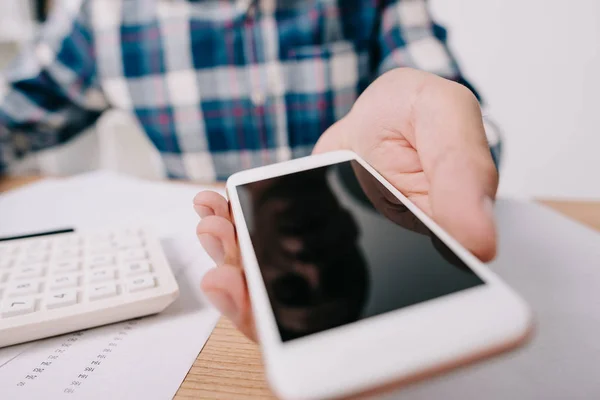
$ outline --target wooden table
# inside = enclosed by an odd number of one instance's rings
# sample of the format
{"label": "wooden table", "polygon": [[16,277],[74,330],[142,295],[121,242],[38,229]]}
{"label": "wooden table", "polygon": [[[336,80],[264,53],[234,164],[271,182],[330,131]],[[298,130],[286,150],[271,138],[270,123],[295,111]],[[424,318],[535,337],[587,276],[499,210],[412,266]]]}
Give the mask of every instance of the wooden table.
{"label": "wooden table", "polygon": [[[199,355],[176,394],[175,399],[183,399],[190,398],[239,400],[248,399],[268,399],[274,397],[266,385],[258,346],[247,339],[237,331],[229,321],[223,318],[219,322],[202,351]],[[600,231],[600,201],[596,202],[538,200],[542,203],[572,218]],[[12,189],[35,181],[39,179],[34,177],[0,179],[0,192]]]}

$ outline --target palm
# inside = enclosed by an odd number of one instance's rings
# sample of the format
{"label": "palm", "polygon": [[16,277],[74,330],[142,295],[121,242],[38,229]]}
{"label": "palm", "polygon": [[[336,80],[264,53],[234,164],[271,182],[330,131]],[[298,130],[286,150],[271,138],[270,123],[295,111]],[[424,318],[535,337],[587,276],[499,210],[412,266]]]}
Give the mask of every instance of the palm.
{"label": "palm", "polygon": [[431,206],[429,200],[429,193],[430,183],[424,170],[420,154],[417,150],[415,136],[410,121],[413,117],[409,115],[404,116],[395,109],[403,106],[402,102],[381,101],[382,93],[389,90],[388,85],[379,85],[373,84],[361,96],[357,101],[350,114],[331,127],[323,136],[315,148],[316,153],[345,148],[357,153],[391,182],[406,196],[425,212],[431,215]]}
{"label": "palm", "polygon": [[374,140],[367,138],[362,141],[369,142],[367,148],[358,143],[352,149],[368,148],[369,150],[365,152],[361,152],[361,156],[384,176],[392,182],[398,190],[399,190],[421,209],[431,216],[431,207],[429,201],[429,182],[422,166],[418,153],[408,140],[401,135],[396,135],[390,132],[383,132],[378,135],[373,135],[378,138]]}

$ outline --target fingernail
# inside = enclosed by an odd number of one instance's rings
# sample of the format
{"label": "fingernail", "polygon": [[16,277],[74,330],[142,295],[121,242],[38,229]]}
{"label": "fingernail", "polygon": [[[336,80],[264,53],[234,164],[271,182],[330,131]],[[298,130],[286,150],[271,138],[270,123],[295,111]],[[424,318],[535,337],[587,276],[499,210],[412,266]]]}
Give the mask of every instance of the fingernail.
{"label": "fingernail", "polygon": [[211,303],[224,315],[231,319],[235,317],[236,312],[236,308],[232,298],[228,294],[224,292],[214,290],[216,291],[209,291],[205,292],[206,295]]}
{"label": "fingernail", "polygon": [[214,211],[212,208],[200,205],[194,205],[194,208],[198,215],[202,218],[209,216],[215,215]]}
{"label": "fingernail", "polygon": [[225,254],[223,245],[221,241],[210,234],[204,233],[198,236],[199,240],[201,244],[205,250],[213,259],[217,265],[221,265],[224,261]]}

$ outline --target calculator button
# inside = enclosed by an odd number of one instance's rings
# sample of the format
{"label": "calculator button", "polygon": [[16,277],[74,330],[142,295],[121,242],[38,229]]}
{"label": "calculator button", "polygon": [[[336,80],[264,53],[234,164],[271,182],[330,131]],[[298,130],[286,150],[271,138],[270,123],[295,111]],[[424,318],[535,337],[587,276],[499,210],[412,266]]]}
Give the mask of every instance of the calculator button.
{"label": "calculator button", "polygon": [[106,232],[94,232],[96,233],[91,233],[86,235],[85,241],[87,246],[93,245],[97,243],[109,243],[113,234]]}
{"label": "calculator button", "polygon": [[151,272],[151,267],[149,262],[145,261],[135,261],[131,262],[127,262],[122,265],[122,270],[126,276],[132,276]]}
{"label": "calculator button", "polygon": [[24,282],[22,283],[16,284],[12,286],[8,289],[8,296],[13,297],[21,296],[25,295],[38,294],[40,286],[39,283],[29,282]]}
{"label": "calculator button", "polygon": [[95,300],[102,299],[115,296],[118,294],[116,285],[111,283],[106,283],[100,284],[90,286],[88,290],[88,296],[89,300]]}
{"label": "calculator button", "polygon": [[13,272],[15,278],[18,279],[37,278],[42,276],[44,272],[44,266],[40,265],[33,265],[31,266],[23,267]]}
{"label": "calculator button", "polygon": [[140,291],[148,289],[155,287],[155,282],[153,277],[149,275],[144,275],[128,280],[127,285],[128,291],[131,293]]}
{"label": "calculator button", "polygon": [[126,237],[121,239],[115,240],[114,245],[114,246],[120,250],[125,250],[131,248],[139,248],[143,247],[144,243],[140,238],[136,237]]}
{"label": "calculator button", "polygon": [[56,250],[53,255],[53,259],[56,260],[65,260],[76,259],[80,256],[80,252],[79,249],[75,248],[62,248]]}
{"label": "calculator button", "polygon": [[119,259],[124,262],[140,260],[146,259],[147,257],[146,251],[142,249],[131,249],[127,250],[121,251],[119,253]]}
{"label": "calculator button", "polygon": [[75,275],[63,275],[52,278],[49,282],[49,286],[51,290],[61,289],[68,288],[76,287],[78,284],[78,277]]}
{"label": "calculator button", "polygon": [[53,267],[53,271],[55,274],[68,273],[78,271],[80,267],[80,263],[79,261],[71,260],[67,260],[63,261],[58,261],[54,262]]}
{"label": "calculator button", "polygon": [[45,262],[48,258],[48,253],[44,251],[45,252],[35,253],[37,252],[27,253],[23,254],[18,261],[18,264],[23,265],[34,264],[42,262]]}
{"label": "calculator button", "polygon": [[48,309],[52,309],[69,306],[73,305],[77,303],[77,294],[76,290],[72,290],[68,291],[64,291],[57,293],[53,293],[46,295],[45,300],[46,306]]}
{"label": "calculator button", "polygon": [[92,256],[109,254],[109,255],[113,253],[114,249],[112,245],[108,244],[109,245],[98,246],[88,247],[86,250],[86,254],[88,257]]}
{"label": "calculator button", "polygon": [[36,240],[28,242],[22,246],[22,250],[26,252],[30,252],[45,251],[47,250],[50,244],[51,243],[47,240],[41,239],[43,240]]}
{"label": "calculator button", "polygon": [[90,248],[98,247],[111,246],[112,244],[111,234],[100,234],[96,236],[90,236],[86,237],[85,243],[85,247]]}
{"label": "calculator button", "polygon": [[41,262],[43,263],[37,263],[27,264],[23,265],[15,264],[12,270],[12,271],[16,271],[32,267],[35,268],[39,268],[43,269],[47,267],[48,267],[49,264],[45,262]]}
{"label": "calculator button", "polygon": [[88,282],[94,283],[107,281],[115,279],[115,270],[113,269],[95,269],[89,274],[87,278]]}
{"label": "calculator button", "polygon": [[133,228],[127,228],[123,229],[118,230],[120,231],[115,232],[114,237],[115,241],[124,240],[122,239],[130,238],[139,237],[140,233],[141,232],[137,229]]}
{"label": "calculator button", "polygon": [[1,312],[2,317],[11,317],[31,313],[35,311],[35,299],[16,299],[14,300],[7,300],[3,303],[2,307]]}
{"label": "calculator button", "polygon": [[15,250],[16,252],[17,247],[16,245],[6,244],[0,244],[0,255],[5,255],[12,254]]}
{"label": "calculator button", "polygon": [[9,258],[3,258],[1,259],[0,260],[0,269],[7,269],[11,267],[13,265],[14,261],[13,259]]}
{"label": "calculator button", "polygon": [[102,254],[104,255],[91,255],[86,259],[86,263],[87,267],[93,269],[93,268],[106,267],[112,265],[114,262],[114,257],[111,255]]}
{"label": "calculator button", "polygon": [[71,248],[79,246],[81,242],[81,238],[79,236],[75,235],[71,235],[69,236],[57,237],[54,239],[54,243],[56,247],[61,248]]}

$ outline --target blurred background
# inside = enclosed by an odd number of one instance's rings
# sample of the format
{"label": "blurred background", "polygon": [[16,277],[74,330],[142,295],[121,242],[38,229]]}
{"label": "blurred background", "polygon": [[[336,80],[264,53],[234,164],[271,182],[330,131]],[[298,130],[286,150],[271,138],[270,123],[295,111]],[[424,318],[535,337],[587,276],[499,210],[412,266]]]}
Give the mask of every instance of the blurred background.
{"label": "blurred background", "polygon": [[[522,197],[600,198],[600,22],[600,0],[561,1],[555,0],[431,0],[430,5],[437,21],[448,28],[450,46],[457,57],[466,76],[479,90],[489,107],[489,114],[501,128],[504,140],[504,150],[501,168],[500,195]],[[43,174],[73,174],[100,167],[122,171],[144,177],[161,177],[162,170],[157,154],[131,118],[110,111],[101,118],[96,127],[60,149],[47,151],[23,161],[21,170],[26,171],[39,168]],[[37,24],[43,20],[52,0],[0,0],[0,67],[4,67],[33,37]],[[119,150],[124,147],[136,148],[138,153],[124,155]]]}

